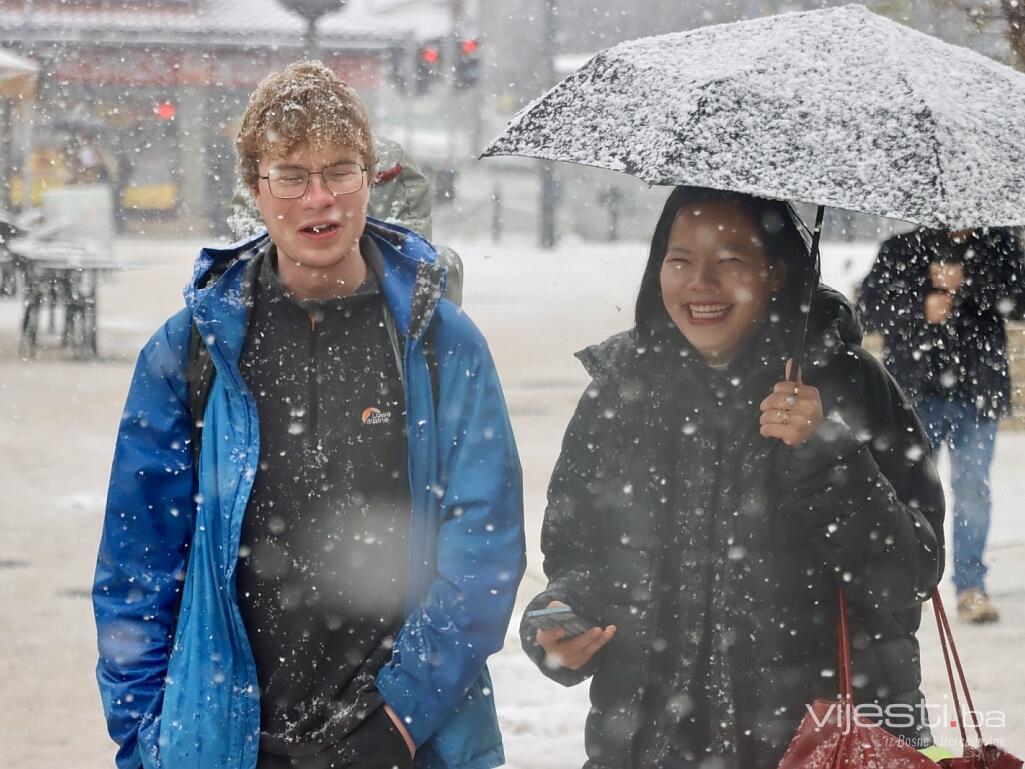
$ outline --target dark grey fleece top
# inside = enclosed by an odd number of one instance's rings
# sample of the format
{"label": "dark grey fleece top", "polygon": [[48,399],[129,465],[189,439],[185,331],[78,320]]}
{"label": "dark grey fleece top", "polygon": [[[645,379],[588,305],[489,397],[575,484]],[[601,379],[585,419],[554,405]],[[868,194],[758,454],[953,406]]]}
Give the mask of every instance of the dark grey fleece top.
{"label": "dark grey fleece top", "polygon": [[[237,575],[238,600],[256,662],[261,702],[261,753],[298,756],[316,753],[344,738],[382,702],[373,682],[377,672],[390,657],[392,640],[404,621],[410,508],[403,389],[395,352],[385,321],[385,306],[377,277],[369,270],[366,282],[351,296],[323,301],[299,301],[284,288],[276,273],[276,252],[272,245],[255,268],[254,304],[239,368],[257,403],[260,428],[260,463],[243,525]],[[360,247],[377,248],[367,237]]]}

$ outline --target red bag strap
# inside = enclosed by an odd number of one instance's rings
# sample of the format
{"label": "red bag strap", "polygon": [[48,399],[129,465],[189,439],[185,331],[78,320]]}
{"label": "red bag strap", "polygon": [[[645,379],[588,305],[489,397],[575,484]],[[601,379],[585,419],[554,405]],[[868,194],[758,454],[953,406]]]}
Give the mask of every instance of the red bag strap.
{"label": "red bag strap", "polygon": [[838,622],[837,626],[838,642],[837,675],[838,696],[846,703],[853,704],[852,671],[847,605],[844,592],[841,586],[838,590]]}
{"label": "red bag strap", "polygon": [[951,664],[951,657],[957,670],[960,682],[979,743],[979,752],[985,767],[989,769],[989,763],[983,748],[983,739],[974,706],[953,637],[949,622],[938,589],[932,595],[933,606],[952,695],[958,719],[959,728],[963,745],[967,746],[968,741],[961,704]]}

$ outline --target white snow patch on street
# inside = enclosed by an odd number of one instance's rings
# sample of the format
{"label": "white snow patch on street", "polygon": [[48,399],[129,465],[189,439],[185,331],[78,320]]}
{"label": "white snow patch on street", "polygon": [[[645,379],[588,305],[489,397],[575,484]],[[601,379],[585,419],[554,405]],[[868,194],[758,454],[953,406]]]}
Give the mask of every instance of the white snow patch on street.
{"label": "white snow patch on street", "polygon": [[[178,306],[198,243],[146,243],[151,263],[101,287],[101,314],[114,322],[99,339],[104,362],[84,364],[64,359],[54,339],[36,362],[23,362],[16,353],[19,303],[0,303],[0,456],[7,473],[4,504],[0,506],[0,559],[24,564],[4,571],[0,580],[0,634],[6,654],[0,655],[0,745],[4,745],[3,766],[18,769],[57,766],[96,769],[111,767],[115,749],[104,729],[94,673],[96,642],[90,604],[67,596],[87,595],[95,564],[102,505],[119,420],[138,347]],[[568,239],[548,253],[529,241],[511,239],[497,246],[487,242],[453,242],[466,263],[466,310],[486,336],[495,357],[509,404],[524,469],[528,567],[512,622],[515,631],[525,602],[543,588],[539,535],[547,485],[567,422],[589,378],[571,353],[632,325],[634,298],[647,255],[647,243],[600,244]],[[1025,667],[1019,652],[1025,628],[1025,521],[1021,501],[1025,496],[1025,434],[1004,430],[999,434],[993,477],[994,511],[990,553],[990,590],[1004,616],[997,626],[953,626],[977,707],[1005,711],[1007,727],[987,734],[1004,741],[1019,755],[1025,754]],[[516,632],[510,633],[505,648],[489,661],[510,769],[572,769],[584,764],[583,728],[588,709],[587,683],[567,689],[546,679],[523,654]],[[824,281],[849,294],[870,267],[878,245],[826,242],[822,245]],[[928,612],[922,622],[923,687],[931,703],[946,702],[948,683]],[[60,681],[61,697],[38,697],[42,681]],[[120,250],[137,251],[139,241],[118,241]],[[936,732],[946,740],[957,733],[948,727]],[[944,581],[945,599],[953,610],[948,580]],[[54,739],[53,724],[61,724],[62,739]]]}

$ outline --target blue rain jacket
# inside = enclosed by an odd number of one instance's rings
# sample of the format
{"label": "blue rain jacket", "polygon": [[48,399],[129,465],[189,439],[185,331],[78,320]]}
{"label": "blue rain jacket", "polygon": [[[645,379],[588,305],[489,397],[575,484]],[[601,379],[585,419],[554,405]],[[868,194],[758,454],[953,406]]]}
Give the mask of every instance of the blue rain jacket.
{"label": "blue rain jacket", "polygon": [[[250,309],[243,277],[251,255],[267,241],[264,234],[227,248],[202,250],[185,294],[186,307],[160,328],[141,351],[119,429],[93,591],[99,650],[97,676],[110,734],[118,745],[118,769],[253,769],[259,741],[259,689],[252,655],[236,599],[235,573],[241,526],[258,464],[261,437],[256,407],[238,369]],[[417,765],[423,769],[492,769],[505,761],[485,658],[501,648],[525,562],[521,471],[503,395],[486,340],[460,308],[441,298],[445,278],[430,244],[404,228],[372,221],[368,230],[382,252],[382,293],[401,337],[412,501],[407,616],[390,660],[376,678],[382,697],[403,719],[418,748]],[[193,466],[186,372],[190,326],[194,318],[217,369],[205,414],[198,471]],[[436,406],[423,342],[428,324],[433,326],[439,395]]]}

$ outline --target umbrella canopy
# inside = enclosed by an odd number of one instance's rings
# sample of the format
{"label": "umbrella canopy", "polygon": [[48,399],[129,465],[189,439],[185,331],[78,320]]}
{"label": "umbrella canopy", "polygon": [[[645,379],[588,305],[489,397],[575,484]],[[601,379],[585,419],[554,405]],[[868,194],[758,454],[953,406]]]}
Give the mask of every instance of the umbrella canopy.
{"label": "umbrella canopy", "polygon": [[28,97],[34,95],[38,67],[37,63],[0,48],[0,97],[16,98],[21,97]]}
{"label": "umbrella canopy", "polygon": [[976,53],[907,28],[856,5],[776,16],[626,42],[601,53],[521,112],[482,155],[516,155],[571,162],[626,172],[651,184],[704,186],[863,212],[939,228],[1016,225],[1025,222],[1025,75]]}

